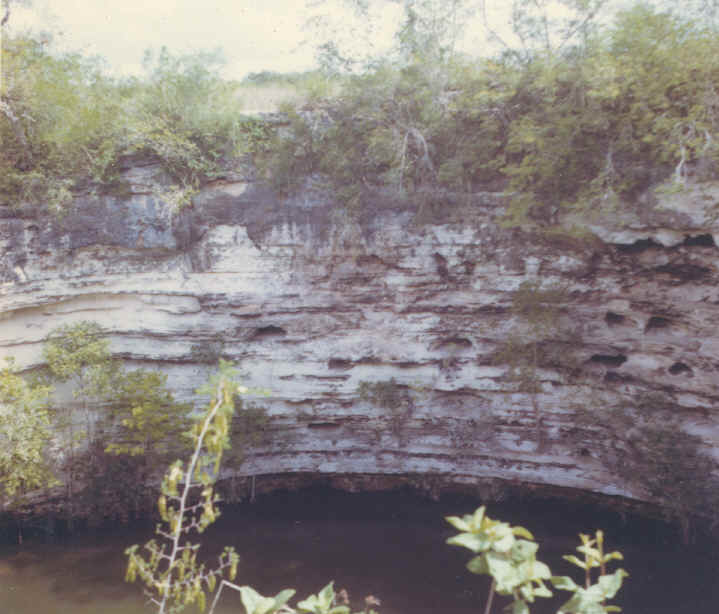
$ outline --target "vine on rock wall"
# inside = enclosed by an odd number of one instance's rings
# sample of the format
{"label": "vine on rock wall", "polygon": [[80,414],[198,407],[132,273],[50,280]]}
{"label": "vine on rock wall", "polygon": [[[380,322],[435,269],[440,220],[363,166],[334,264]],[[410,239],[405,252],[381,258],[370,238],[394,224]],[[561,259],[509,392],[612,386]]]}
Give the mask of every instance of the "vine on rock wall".
{"label": "vine on rock wall", "polygon": [[568,298],[567,290],[560,287],[543,288],[540,281],[525,281],[512,293],[510,310],[516,319],[515,330],[498,348],[494,356],[494,363],[508,366],[507,376],[509,381],[515,384],[519,392],[526,393],[531,401],[534,418],[537,446],[541,451],[545,445],[545,439],[540,398],[542,386],[540,369],[547,367],[556,367],[565,361],[566,356],[560,357],[560,353],[555,344],[563,340],[566,334],[562,327],[561,315]]}
{"label": "vine on rock wall", "polygon": [[389,413],[390,429],[402,446],[406,443],[405,427],[414,410],[414,400],[409,388],[396,382],[395,377],[389,380],[377,382],[361,382],[358,387],[358,393],[363,400],[370,402]]}

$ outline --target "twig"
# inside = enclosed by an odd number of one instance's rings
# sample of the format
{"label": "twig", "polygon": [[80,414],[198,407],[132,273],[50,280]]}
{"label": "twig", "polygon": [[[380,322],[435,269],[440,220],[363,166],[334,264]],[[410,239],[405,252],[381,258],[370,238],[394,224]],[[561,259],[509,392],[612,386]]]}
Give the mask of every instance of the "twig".
{"label": "twig", "polygon": [[401,157],[400,166],[400,172],[398,190],[400,196],[403,192],[403,179],[405,160],[409,130],[405,134],[403,141]]}
{"label": "twig", "polygon": [[220,585],[216,593],[210,608],[207,614],[213,614],[223,588],[226,585],[234,590],[241,591],[239,586],[229,581],[223,579],[220,583]]}
{"label": "twig", "polygon": [[490,590],[485,607],[484,614],[490,614],[493,598],[495,591],[496,581],[493,577],[491,584]]}
{"label": "twig", "polygon": [[177,517],[178,519],[172,542],[172,549],[169,560],[169,564],[167,578],[163,585],[163,596],[158,614],[164,614],[167,601],[170,595],[170,590],[172,582],[172,576],[173,566],[178,554],[181,550],[179,542],[183,532],[183,520],[187,512],[186,501],[193,483],[193,477],[199,458],[205,436],[212,420],[222,404],[223,397],[221,388],[218,392],[217,400],[214,406],[206,417],[201,431],[198,437],[194,452],[190,463],[185,474],[185,482],[182,495],[180,499],[180,506]]}

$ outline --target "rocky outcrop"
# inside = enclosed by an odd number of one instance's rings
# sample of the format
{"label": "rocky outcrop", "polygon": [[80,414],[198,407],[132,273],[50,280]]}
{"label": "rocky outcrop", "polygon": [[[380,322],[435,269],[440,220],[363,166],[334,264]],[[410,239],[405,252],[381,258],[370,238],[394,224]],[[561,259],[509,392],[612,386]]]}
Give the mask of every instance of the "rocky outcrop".
{"label": "rocky outcrop", "polygon": [[[323,474],[436,475],[454,483],[471,484],[490,478],[567,487],[639,499],[652,497],[638,484],[622,478],[604,462],[607,441],[597,435],[610,407],[635,404],[653,392],[672,402],[684,430],[700,436],[711,455],[719,442],[719,412],[715,409],[719,340],[719,227],[714,214],[719,184],[705,184],[641,199],[631,212],[581,220],[594,235],[538,235],[500,227],[504,203],[500,194],[430,195],[412,202],[377,192],[360,215],[347,215],[318,186],[289,198],[279,199],[247,170],[202,188],[192,207],[176,213],[157,193],[164,180],[156,163],[135,161],[123,171],[127,190],[117,195],[80,195],[67,215],[59,219],[25,209],[0,211],[0,356],[12,356],[26,370],[39,365],[43,340],[58,325],[93,319],[108,330],[112,351],[130,364],[163,369],[179,399],[192,399],[219,356],[235,361],[248,384],[271,392],[257,401],[271,413],[273,437],[250,454],[238,474]],[[523,391],[496,353],[525,323],[510,309],[513,290],[532,280],[566,289],[552,359],[539,364],[536,392]],[[600,417],[593,426],[576,421],[580,411]],[[385,384],[391,400],[378,398],[376,383]]]}

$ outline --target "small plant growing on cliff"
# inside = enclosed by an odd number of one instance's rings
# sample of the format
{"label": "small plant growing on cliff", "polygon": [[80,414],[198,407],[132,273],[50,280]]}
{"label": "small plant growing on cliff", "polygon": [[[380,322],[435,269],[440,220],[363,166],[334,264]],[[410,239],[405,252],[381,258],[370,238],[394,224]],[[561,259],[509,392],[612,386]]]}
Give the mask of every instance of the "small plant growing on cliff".
{"label": "small plant growing on cliff", "polygon": [[404,442],[403,435],[404,428],[414,409],[414,402],[406,387],[399,385],[393,377],[389,380],[377,382],[361,382],[358,387],[358,393],[363,400],[370,402],[382,409],[387,410],[390,414],[390,428],[401,444]]}
{"label": "small plant growing on cliff", "polygon": [[538,448],[542,449],[545,445],[539,394],[541,390],[541,381],[539,369],[544,365],[553,363],[557,359],[548,352],[549,343],[561,334],[560,320],[561,308],[567,299],[567,292],[562,287],[551,287],[543,289],[539,281],[525,281],[512,293],[511,304],[511,311],[519,320],[518,331],[507,339],[498,350],[494,358],[496,364],[508,364],[508,377],[510,381],[515,382],[519,391],[525,393],[530,397],[535,418],[535,427]]}
{"label": "small plant growing on cliff", "polygon": [[221,361],[219,375],[211,381],[208,387],[200,392],[210,392],[211,400],[203,415],[192,427],[189,433],[194,444],[192,456],[186,465],[179,460],[172,464],[165,475],[162,485],[162,493],[158,500],[158,509],[164,525],[157,525],[156,534],[165,542],[160,544],[154,539],[145,544],[147,558],[139,552],[137,544],[125,550],[129,559],[126,580],[135,581],[138,577],[146,586],[146,592],[151,602],[157,606],[159,614],[180,612],[188,605],[195,603],[204,611],[208,592],[213,592],[227,568],[230,580],[234,579],[239,558],[232,548],[226,548],[220,556],[218,568],[209,570],[197,561],[199,545],[187,542],[186,537],[192,530],[201,533],[219,516],[214,488],[223,454],[228,445],[230,423],[234,406],[233,397],[236,392],[247,392],[233,383],[229,364]]}
{"label": "small plant growing on cliff", "polygon": [[719,481],[715,474],[719,465],[706,448],[702,438],[686,430],[681,417],[681,407],[669,395],[657,393],[639,395],[600,413],[584,407],[578,408],[574,422],[583,430],[580,447],[589,439],[598,444],[593,448],[599,460],[625,483],[658,503],[667,517],[679,523],[684,543],[690,543],[692,519],[715,522],[719,515]]}

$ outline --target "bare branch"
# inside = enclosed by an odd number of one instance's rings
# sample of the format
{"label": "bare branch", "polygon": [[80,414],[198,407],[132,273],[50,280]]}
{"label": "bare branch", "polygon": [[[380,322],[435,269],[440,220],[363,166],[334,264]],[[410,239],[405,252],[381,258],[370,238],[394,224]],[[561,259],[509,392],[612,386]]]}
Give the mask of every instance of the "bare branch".
{"label": "bare branch", "polygon": [[400,172],[398,186],[398,191],[401,195],[403,191],[403,178],[407,145],[409,132],[406,132],[403,140],[401,157],[400,164]]}
{"label": "bare branch", "polygon": [[512,51],[512,48],[502,38],[490,25],[487,15],[486,6],[486,0],[481,0],[480,5],[480,9],[484,26],[491,38],[495,40],[501,44],[506,50]]}
{"label": "bare branch", "polygon": [[561,51],[561,50],[567,42],[573,38],[575,34],[585,27],[598,13],[604,6],[606,4],[606,0],[603,0],[597,4],[592,12],[591,10],[587,15],[574,29],[570,30],[563,40],[557,47],[557,51]]}
{"label": "bare branch", "polygon": [[2,0],[2,7],[4,11],[3,17],[0,21],[0,27],[4,27],[8,23],[10,15],[10,0]]}

